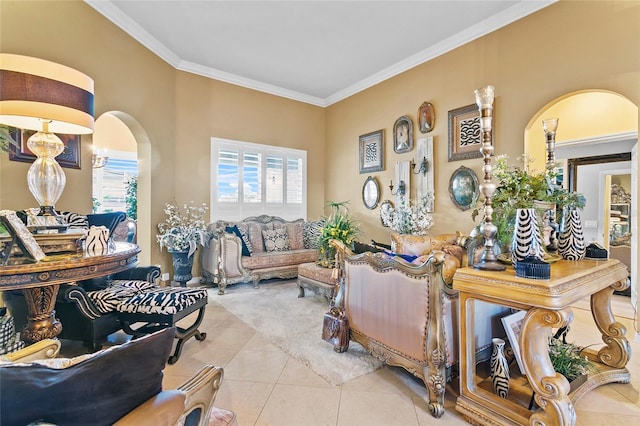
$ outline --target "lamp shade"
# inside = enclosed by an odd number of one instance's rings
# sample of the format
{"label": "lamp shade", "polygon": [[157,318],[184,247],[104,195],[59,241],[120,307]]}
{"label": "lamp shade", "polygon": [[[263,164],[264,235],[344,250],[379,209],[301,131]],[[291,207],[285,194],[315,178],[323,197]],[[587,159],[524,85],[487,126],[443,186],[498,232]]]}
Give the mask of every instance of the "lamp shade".
{"label": "lamp shade", "polygon": [[87,134],[93,132],[94,121],[93,100],[94,82],[90,77],[69,67],[45,60],[20,55],[0,53],[0,123],[23,129],[41,130],[43,120],[49,121],[49,131],[54,133],[71,134]]}

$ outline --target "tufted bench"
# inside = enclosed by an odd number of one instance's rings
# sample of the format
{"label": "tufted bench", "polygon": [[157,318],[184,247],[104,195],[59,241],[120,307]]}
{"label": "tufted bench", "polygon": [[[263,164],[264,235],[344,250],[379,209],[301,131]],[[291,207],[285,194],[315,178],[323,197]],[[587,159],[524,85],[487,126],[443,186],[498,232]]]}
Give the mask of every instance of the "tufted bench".
{"label": "tufted bench", "polygon": [[[183,344],[193,336],[199,341],[206,339],[206,333],[201,333],[198,328],[202,321],[208,300],[208,294],[206,288],[163,287],[159,287],[154,289],[138,294],[121,303],[117,307],[117,315],[124,331],[135,338],[151,333],[160,329],[175,326],[175,337],[178,341],[173,355],[169,357],[168,364],[174,364],[179,359]],[[177,322],[198,310],[197,318],[188,328],[182,328],[176,325]],[[137,328],[131,328],[134,323],[144,323]]]}
{"label": "tufted bench", "polygon": [[300,264],[298,267],[298,277],[299,297],[305,297],[305,288],[312,290],[318,294],[322,294],[331,302],[336,288],[337,280],[333,275],[333,269],[322,267],[313,262]]}

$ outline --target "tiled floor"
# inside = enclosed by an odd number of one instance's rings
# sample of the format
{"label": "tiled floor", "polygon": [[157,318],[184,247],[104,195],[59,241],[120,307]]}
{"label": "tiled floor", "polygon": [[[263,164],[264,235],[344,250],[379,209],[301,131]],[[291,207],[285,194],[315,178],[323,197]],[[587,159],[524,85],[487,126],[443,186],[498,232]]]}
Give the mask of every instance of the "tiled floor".
{"label": "tiled floor", "polygon": [[[292,358],[261,335],[215,303],[209,303],[202,329],[209,334],[204,342],[188,341],[178,363],[165,369],[165,389],[177,386],[206,363],[223,366],[225,370],[224,382],[215,402],[216,406],[232,410],[237,414],[239,425],[422,425],[446,425],[467,424],[455,410],[456,385],[448,386],[446,412],[440,420],[430,416],[425,400],[427,393],[423,384],[401,368],[385,367],[340,386],[332,386],[297,360]],[[633,342],[634,329],[630,319],[633,311],[628,303],[629,298],[615,296],[614,313],[626,327],[633,353],[629,366],[632,378],[632,384],[611,384],[595,389],[576,404],[579,425],[631,425],[640,422],[640,342]],[[591,323],[587,304],[582,303],[574,309],[575,319],[570,332],[576,343],[583,345],[599,342],[599,333]]]}
{"label": "tiled floor", "polygon": [[[210,302],[201,329],[208,334],[204,342],[192,340],[185,345],[180,361],[165,369],[164,389],[174,388],[185,381],[206,362],[224,367],[225,373],[223,384],[215,402],[216,406],[236,412],[239,425],[290,425],[295,426],[318,425],[462,425],[467,424],[455,409],[457,383],[447,387],[446,412],[441,419],[434,419],[429,413],[426,401],[427,392],[423,384],[401,368],[385,367],[340,386],[332,386],[301,363],[270,343],[267,339],[214,302]],[[631,321],[632,313],[628,297],[615,296],[614,313],[626,327],[633,354],[628,366],[632,379],[631,384],[611,384],[598,388],[581,399],[576,406],[578,425],[634,425],[640,423],[640,341],[634,339],[634,329]],[[600,342],[599,333],[590,320],[589,303],[579,303],[574,309],[574,321],[569,335],[580,346]],[[210,289],[212,296],[218,289]]]}

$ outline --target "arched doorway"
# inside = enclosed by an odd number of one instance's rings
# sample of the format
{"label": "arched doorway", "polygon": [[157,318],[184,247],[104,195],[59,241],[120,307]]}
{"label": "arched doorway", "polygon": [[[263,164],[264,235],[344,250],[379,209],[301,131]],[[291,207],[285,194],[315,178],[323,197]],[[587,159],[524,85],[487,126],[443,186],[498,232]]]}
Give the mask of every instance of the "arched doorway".
{"label": "arched doorway", "polygon": [[[150,203],[151,183],[151,169],[150,165],[151,149],[149,138],[139,122],[128,114],[118,111],[112,111],[102,114],[95,122],[95,128],[93,136],[93,143],[94,153],[104,156],[110,152],[116,152],[123,158],[133,158],[137,160],[137,242],[142,250],[139,257],[142,264],[151,264],[150,256],[152,240]],[[104,205],[104,195],[97,200]]]}
{"label": "arched doorway", "polygon": [[[620,94],[603,90],[586,90],[566,94],[553,100],[539,110],[527,124],[524,134],[524,152],[533,160],[532,167],[538,170],[543,169],[546,158],[545,136],[542,127],[542,119],[560,118],[556,137],[556,160],[564,165],[564,169],[572,168],[576,172],[577,164],[585,167],[576,173],[573,188],[585,195],[587,202],[582,219],[587,240],[594,239],[602,244],[610,235],[610,216],[613,209],[626,216],[630,226],[626,229],[630,234],[631,304],[637,307],[639,290],[638,277],[638,192],[636,185],[638,181],[638,158],[632,156],[633,150],[637,152],[638,128],[638,106]],[[618,187],[623,186],[632,197],[627,211],[619,206],[612,208],[611,185],[614,180]],[[624,159],[619,161],[614,158],[624,153]],[[629,178],[622,176],[630,170]],[[598,157],[604,161],[595,161]]]}

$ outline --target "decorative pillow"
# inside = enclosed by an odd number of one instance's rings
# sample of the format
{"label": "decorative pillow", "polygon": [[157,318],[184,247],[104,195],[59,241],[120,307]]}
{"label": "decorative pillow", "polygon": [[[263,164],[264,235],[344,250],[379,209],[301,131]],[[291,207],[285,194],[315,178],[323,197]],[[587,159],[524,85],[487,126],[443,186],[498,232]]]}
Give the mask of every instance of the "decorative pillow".
{"label": "decorative pillow", "polygon": [[262,231],[265,247],[267,252],[284,251],[290,250],[288,236],[286,228],[278,228],[273,230],[266,230]]}
{"label": "decorative pillow", "polygon": [[431,246],[432,250],[442,250],[443,247],[447,245],[454,245],[458,237],[458,234],[439,234],[441,235],[431,236]]}
{"label": "decorative pillow", "polygon": [[391,244],[392,250],[396,253],[406,254],[416,256],[420,256],[428,254],[432,251],[431,236],[420,236],[405,234],[391,233]]}
{"label": "decorative pillow", "polygon": [[237,225],[241,232],[247,234],[249,238],[252,249],[252,253],[261,253],[265,251],[263,237],[262,233],[263,229],[259,223],[254,223],[251,222],[243,224],[246,230],[244,230],[240,223]]}
{"label": "decorative pillow", "polygon": [[79,362],[67,361],[68,368],[55,368],[55,364],[66,364],[57,359],[52,360],[53,366],[43,361],[36,363],[11,363],[0,365],[0,425],[26,425],[37,421],[61,425],[110,425],[162,390],[163,369],[171,351],[176,329],[172,327],[84,357]]}
{"label": "decorative pillow", "polygon": [[234,234],[240,238],[242,245],[242,256],[252,256],[252,248],[249,239],[248,235],[240,230],[237,225],[233,226],[229,226],[225,228],[225,232]]}
{"label": "decorative pillow", "polygon": [[303,222],[303,240],[304,248],[309,249],[319,249],[319,241],[321,237],[324,223],[321,219],[317,221],[313,221]]}
{"label": "decorative pillow", "polygon": [[121,303],[142,292],[156,287],[153,284],[145,281],[131,280],[113,280],[107,288],[100,290],[87,292],[87,296],[101,313],[106,313],[114,311]]}
{"label": "decorative pillow", "polygon": [[450,255],[455,256],[461,263],[464,255],[464,251],[463,247],[456,245],[445,245],[440,249],[444,252]]}
{"label": "decorative pillow", "polygon": [[291,250],[305,249],[303,235],[303,222],[297,223],[287,223],[282,227],[286,228],[289,238],[289,245]]}
{"label": "decorative pillow", "polygon": [[69,228],[74,228],[87,229],[89,228],[88,216],[72,212],[61,212],[60,215],[64,218],[65,222],[69,225]]}

